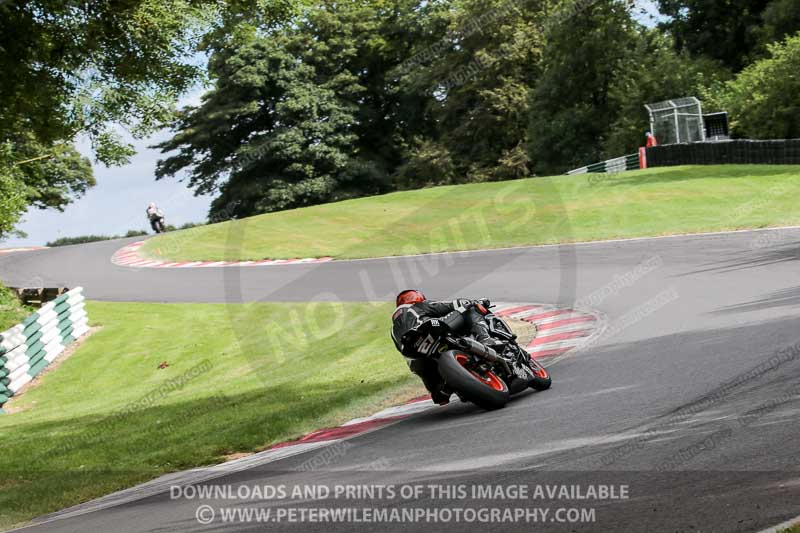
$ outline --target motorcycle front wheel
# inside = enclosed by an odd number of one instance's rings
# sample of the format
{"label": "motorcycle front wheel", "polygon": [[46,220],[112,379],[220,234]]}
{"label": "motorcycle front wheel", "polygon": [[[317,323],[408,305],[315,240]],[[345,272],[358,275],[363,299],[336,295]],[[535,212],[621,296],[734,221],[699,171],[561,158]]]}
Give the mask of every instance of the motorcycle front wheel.
{"label": "motorcycle front wheel", "polygon": [[553,383],[548,371],[532,358],[531,361],[531,367],[535,376],[530,382],[529,386],[535,390],[542,391],[549,389]]}
{"label": "motorcycle front wheel", "polygon": [[463,398],[486,410],[492,410],[504,407],[510,399],[510,394],[507,384],[492,371],[480,372],[470,368],[471,357],[459,351],[448,351],[441,355],[438,362],[439,373],[450,389],[457,393]]}

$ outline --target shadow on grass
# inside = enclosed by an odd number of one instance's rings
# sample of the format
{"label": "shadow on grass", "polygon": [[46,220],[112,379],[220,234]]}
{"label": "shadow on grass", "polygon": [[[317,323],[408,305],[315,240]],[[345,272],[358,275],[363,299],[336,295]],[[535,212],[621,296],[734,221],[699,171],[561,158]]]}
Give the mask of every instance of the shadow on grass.
{"label": "shadow on grass", "polygon": [[332,381],[309,390],[299,385],[280,385],[267,389],[238,394],[234,391],[218,392],[215,396],[179,403],[158,405],[120,417],[99,415],[13,426],[0,439],[0,529],[7,526],[149,480],[166,473],[220,462],[226,454],[260,450],[274,443],[291,439],[333,422],[336,417],[349,416],[348,410],[362,401],[383,399],[392,388],[405,383],[403,378],[363,383]]}

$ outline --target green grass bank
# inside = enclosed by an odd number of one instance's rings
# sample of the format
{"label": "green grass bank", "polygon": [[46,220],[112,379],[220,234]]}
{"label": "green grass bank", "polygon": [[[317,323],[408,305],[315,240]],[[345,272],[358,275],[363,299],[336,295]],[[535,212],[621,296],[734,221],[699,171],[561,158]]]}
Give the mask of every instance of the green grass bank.
{"label": "green grass bank", "polygon": [[371,257],[636,237],[800,224],[800,208],[795,200],[800,189],[800,166],[726,165],[660,168],[609,175],[600,174],[526,179],[503,182],[438,187],[383,195],[258,216],[174,232],[149,240],[142,250],[148,256],[175,260],[246,260],[332,256],[339,259]]}
{"label": "green grass bank", "polygon": [[[37,386],[7,404],[11,413],[0,417],[0,529],[139,483],[169,472],[220,462],[232,453],[256,451],[322,427],[335,425],[422,393],[422,389],[388,339],[390,304],[129,304],[89,302],[88,310],[92,325],[103,326],[55,370],[44,374]],[[345,316],[361,326],[356,330],[342,327]]]}

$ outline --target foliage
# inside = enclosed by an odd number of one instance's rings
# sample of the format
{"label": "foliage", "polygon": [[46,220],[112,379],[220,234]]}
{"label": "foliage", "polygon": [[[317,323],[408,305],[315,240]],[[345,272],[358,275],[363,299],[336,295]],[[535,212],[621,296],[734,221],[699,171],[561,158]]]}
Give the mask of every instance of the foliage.
{"label": "foliage", "polygon": [[800,31],[800,3],[795,0],[772,0],[762,14],[763,22],[763,26],[760,31],[762,43],[767,44],[781,41],[799,31]]}
{"label": "foliage", "polygon": [[764,43],[791,30],[799,10],[791,0],[735,0],[730,10],[715,0],[662,0],[659,5],[673,18],[653,29],[633,21],[628,1],[574,2],[567,0],[448,0],[433,3],[414,0],[352,0],[310,6],[279,22],[238,26],[212,54],[209,71],[215,86],[198,107],[185,109],[173,124],[175,137],[159,146],[168,157],[159,163],[158,178],[189,172],[188,185],[198,193],[217,193],[209,218],[216,221],[404,189],[436,185],[514,179],[536,173],[547,174],[632,152],[642,144],[648,121],[644,103],[690,95],[710,96],[707,109],[719,106],[719,96],[712,93],[733,76],[732,72],[763,52]]}
{"label": "foliage", "polygon": [[800,69],[800,33],[780,43],[769,45],[769,57],[756,62],[738,74],[736,78],[723,85],[717,85],[709,96],[717,108],[728,110],[732,116],[731,129],[737,136],[760,139],[800,138],[800,102],[797,97],[800,92],[800,79],[797,74]]}
{"label": "foliage", "polygon": [[[87,2],[78,7],[74,2],[0,2],[0,68],[4,80],[0,87],[0,139],[4,156],[0,161],[0,175],[15,177],[17,194],[23,194],[29,206],[60,209],[94,184],[91,166],[71,144],[78,134],[89,136],[98,159],[107,164],[125,163],[132,150],[109,129],[112,122],[122,124],[139,137],[149,134],[168,115],[172,101],[198,78],[201,69],[190,63],[188,56],[193,44],[192,21],[198,20],[199,9],[184,1],[130,1],[111,3],[96,1]],[[0,236],[10,231],[22,211],[18,208],[3,211],[7,223],[0,225]]]}
{"label": "foliage", "polygon": [[[174,125],[176,136],[158,146],[166,153],[178,151],[159,164],[158,177],[171,176],[190,168],[189,185],[199,193],[220,192],[211,209],[212,219],[225,212],[229,218],[433,184],[506,179],[529,175],[526,149],[528,91],[538,75],[546,1],[534,0],[421,4],[398,0],[390,2],[326,3],[305,12],[301,17],[264,35],[241,35],[233,47],[216,53],[211,62],[215,86],[198,109],[186,109]],[[474,25],[490,19],[476,31]]]}
{"label": "foliage", "polygon": [[1,332],[21,322],[35,310],[32,307],[23,305],[15,293],[6,287],[0,281],[0,332]]}
{"label": "foliage", "polygon": [[671,18],[662,26],[674,36],[677,50],[685,50],[695,56],[703,55],[720,61],[731,69],[738,71],[748,63],[748,59],[758,47],[760,43],[759,29],[761,22],[761,15],[771,0],[659,0],[660,11]]}
{"label": "foliage", "polygon": [[86,243],[117,239],[129,237],[148,235],[147,231],[137,230],[131,230],[122,236],[89,235],[70,237],[63,237],[47,243],[46,246],[51,247],[55,247]]}
{"label": "foliage", "polygon": [[615,77],[610,86],[610,99],[616,109],[615,118],[608,124],[608,132],[602,145],[601,159],[613,158],[625,154],[635,153],[644,142],[644,133],[649,127],[649,116],[644,104],[658,102],[681,96],[702,94],[706,87],[730,78],[729,72],[717,62],[705,57],[693,58],[687,53],[676,53],[669,38],[658,31],[642,29],[636,39],[636,46],[631,52],[628,64],[635,64],[636,68],[623,68]]}
{"label": "foliage", "polygon": [[210,60],[210,73],[216,84],[198,108],[185,108],[174,125],[176,136],[158,146],[165,152],[179,152],[158,164],[157,175],[161,178],[191,167],[189,184],[200,194],[220,190],[211,210],[212,219],[224,212],[230,218],[388,191],[390,186],[388,171],[399,162],[399,154],[391,139],[403,106],[400,99],[385,93],[383,83],[387,69],[398,63],[399,54],[395,49],[400,43],[389,40],[389,29],[402,14],[403,4],[388,5],[352,2],[309,8],[301,17],[273,32],[241,34],[233,47],[215,53]]}
{"label": "foliage", "polygon": [[601,158],[603,146],[609,133],[609,125],[619,116],[620,102],[613,99],[615,95],[612,88],[620,73],[630,68],[638,42],[637,25],[630,16],[625,3],[620,0],[590,4],[577,16],[567,17],[553,25],[547,37],[547,43],[544,49],[544,73],[532,91],[530,98],[529,155],[537,172],[546,173],[562,172],[569,167],[578,167]]}
{"label": "foliage", "polygon": [[670,17],[661,27],[674,37],[676,50],[687,51],[695,57],[704,56],[721,62],[730,69],[738,71],[766,54],[770,43],[778,42],[800,30],[800,4],[795,0],[659,0],[659,6],[662,13]]}
{"label": "foliage", "polygon": [[416,40],[410,57],[424,57],[426,51],[436,49],[436,57],[427,64],[422,64],[403,77],[401,86],[405,93],[425,96],[425,115],[431,123],[423,132],[428,138],[416,138],[407,144],[404,165],[397,170],[396,183],[402,187],[437,184],[509,179],[529,175],[526,151],[529,91],[541,73],[542,51],[547,14],[555,2],[547,0],[494,0],[488,1],[464,0],[452,4],[452,8],[440,15],[437,33],[424,40]]}
{"label": "foliage", "polygon": [[19,173],[15,172],[13,168],[6,168],[0,167],[0,237],[11,232],[19,217],[24,213],[27,206],[25,199],[24,189],[20,179]]}
{"label": "foliage", "polygon": [[[91,0],[84,2],[31,0],[25,1],[0,1],[0,70],[4,75],[0,90],[0,142],[6,154],[0,161],[0,173],[7,188],[10,174],[32,207],[60,209],[94,184],[91,166],[77,154],[72,144],[79,135],[89,139],[96,159],[107,165],[125,164],[133,153],[132,149],[114,130],[121,125],[136,138],[145,138],[171,117],[176,98],[203,79],[203,69],[197,53],[218,46],[244,17],[265,23],[288,14],[294,7],[288,0],[243,0],[207,2],[196,0],[126,0],[118,2]],[[0,238],[19,217],[20,208],[3,210]]]}
{"label": "foliage", "polygon": [[5,81],[0,88],[0,98],[5,104],[0,112],[0,139],[6,139],[23,131],[31,132],[37,142],[48,144],[72,139],[79,132],[88,133],[106,152],[117,142],[108,130],[108,123],[120,123],[140,135],[152,132],[170,111],[170,105],[176,95],[188,89],[200,75],[200,67],[193,63],[191,56],[200,36],[198,24],[202,19],[200,8],[185,0],[130,0],[111,4],[95,0],[85,3],[79,9],[73,2],[59,1],[4,2],[0,7],[0,62]]}

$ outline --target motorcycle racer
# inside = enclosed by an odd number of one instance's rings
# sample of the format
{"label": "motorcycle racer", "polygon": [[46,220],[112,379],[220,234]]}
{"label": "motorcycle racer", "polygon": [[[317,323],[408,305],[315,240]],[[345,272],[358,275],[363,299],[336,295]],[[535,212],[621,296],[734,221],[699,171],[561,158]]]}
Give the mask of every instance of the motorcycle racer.
{"label": "motorcycle racer", "polygon": [[477,300],[459,299],[449,302],[428,300],[420,290],[409,289],[398,293],[396,300],[396,308],[392,316],[392,326],[391,335],[397,349],[407,359],[411,371],[420,377],[435,403],[442,405],[449,403],[449,394],[442,390],[443,382],[437,368],[437,362],[418,353],[419,338],[414,334],[419,326],[426,321],[447,317],[456,314],[463,317],[464,326],[481,344],[490,345],[494,342],[489,333],[484,317],[490,303],[488,299]]}
{"label": "motorcycle racer", "polygon": [[164,218],[165,216],[162,210],[158,208],[155,202],[150,202],[146,210],[146,215],[148,219],[154,232],[161,233],[165,231],[164,224]]}

